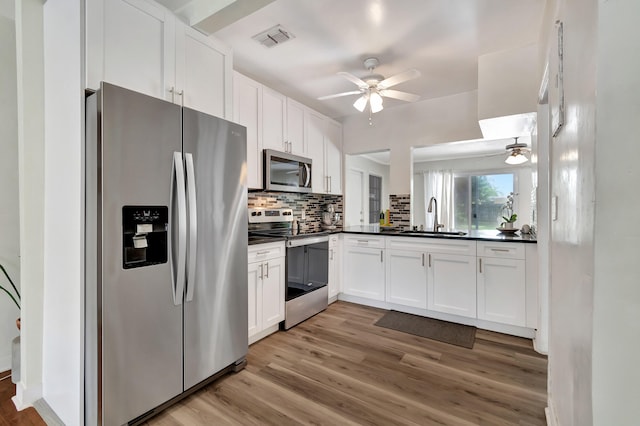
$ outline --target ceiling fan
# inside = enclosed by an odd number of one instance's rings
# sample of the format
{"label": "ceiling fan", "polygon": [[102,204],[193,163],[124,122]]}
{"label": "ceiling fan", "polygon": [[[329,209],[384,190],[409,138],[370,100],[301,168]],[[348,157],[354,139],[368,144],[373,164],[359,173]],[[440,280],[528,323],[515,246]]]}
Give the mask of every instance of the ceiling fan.
{"label": "ceiling fan", "polygon": [[360,94],[361,96],[357,99],[353,105],[358,111],[363,112],[368,104],[372,114],[383,110],[383,97],[393,98],[409,102],[414,102],[420,99],[419,95],[409,93],[390,89],[389,88],[401,83],[417,78],[421,75],[419,71],[415,69],[411,69],[387,78],[379,74],[373,74],[373,70],[380,64],[377,58],[372,57],[364,60],[364,67],[369,71],[369,75],[361,79],[347,72],[339,72],[338,74],[357,85],[359,90],[350,91],[326,96],[319,97],[318,100],[323,100],[352,95]]}
{"label": "ceiling fan", "polygon": [[526,163],[529,159],[525,154],[532,152],[525,143],[517,143],[518,137],[514,137],[515,142],[511,144],[506,145],[505,148],[507,152],[507,156],[504,162],[511,165],[516,165]]}

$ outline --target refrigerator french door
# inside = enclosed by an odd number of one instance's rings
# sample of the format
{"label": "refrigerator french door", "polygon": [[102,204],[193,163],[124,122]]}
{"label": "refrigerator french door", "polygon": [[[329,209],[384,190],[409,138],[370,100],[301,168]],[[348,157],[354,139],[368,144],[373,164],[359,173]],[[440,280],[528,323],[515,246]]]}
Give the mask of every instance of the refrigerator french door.
{"label": "refrigerator french door", "polygon": [[87,98],[86,127],[86,223],[85,413],[86,424],[120,425],[144,420],[204,382],[243,363],[248,349],[247,314],[246,128],[215,117],[102,82],[100,90]]}

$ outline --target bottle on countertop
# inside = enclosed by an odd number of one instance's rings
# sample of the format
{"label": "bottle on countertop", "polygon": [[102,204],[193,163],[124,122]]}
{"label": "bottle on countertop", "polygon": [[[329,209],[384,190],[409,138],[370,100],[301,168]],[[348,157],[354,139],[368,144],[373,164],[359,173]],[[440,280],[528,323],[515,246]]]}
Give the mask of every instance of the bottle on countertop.
{"label": "bottle on countertop", "polygon": [[384,225],[385,220],[385,216],[384,212],[381,211],[379,217],[379,223],[380,225]]}

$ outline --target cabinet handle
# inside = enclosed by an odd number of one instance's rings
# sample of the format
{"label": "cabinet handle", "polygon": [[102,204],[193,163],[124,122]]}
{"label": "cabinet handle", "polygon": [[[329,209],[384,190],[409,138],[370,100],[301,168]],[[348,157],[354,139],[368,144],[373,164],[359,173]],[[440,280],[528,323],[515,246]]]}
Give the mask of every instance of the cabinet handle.
{"label": "cabinet handle", "polygon": [[181,90],[178,94],[181,98],[181,106],[184,107],[184,90]]}
{"label": "cabinet handle", "polygon": [[425,264],[425,255],[426,254],[422,253],[422,265],[424,268]]}
{"label": "cabinet handle", "polygon": [[505,249],[491,248],[492,251],[497,252],[509,252],[509,249]]}
{"label": "cabinet handle", "polygon": [[265,263],[266,267],[266,269],[265,278],[269,278],[269,263],[267,263],[269,262]]}
{"label": "cabinet handle", "polygon": [[260,264],[260,270],[259,279],[263,279],[263,264]]}
{"label": "cabinet handle", "polygon": [[333,260],[333,249],[330,249],[330,260]]}
{"label": "cabinet handle", "polygon": [[383,261],[383,252],[381,249],[380,254],[380,260],[382,264]]}
{"label": "cabinet handle", "polygon": [[479,260],[479,273],[482,273],[482,258],[477,259]]}
{"label": "cabinet handle", "polygon": [[432,265],[431,262],[431,254],[429,254],[428,257],[428,266],[430,269]]}
{"label": "cabinet handle", "polygon": [[357,242],[360,243],[368,244],[369,241],[368,240],[364,240],[358,239]]}
{"label": "cabinet handle", "polygon": [[172,103],[175,103],[175,91],[174,87],[172,87],[169,89],[169,93],[170,92],[172,97],[171,100]]}
{"label": "cabinet handle", "polygon": [[268,249],[267,251],[259,251],[255,254],[257,255],[261,255],[270,253],[269,252]]}

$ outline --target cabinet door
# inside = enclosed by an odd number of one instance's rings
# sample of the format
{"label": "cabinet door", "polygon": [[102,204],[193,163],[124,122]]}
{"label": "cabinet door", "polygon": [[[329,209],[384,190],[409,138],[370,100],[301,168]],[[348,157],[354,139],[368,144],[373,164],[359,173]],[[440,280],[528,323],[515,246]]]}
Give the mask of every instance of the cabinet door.
{"label": "cabinet door", "polygon": [[289,144],[287,151],[297,155],[304,155],[307,153],[307,149],[305,141],[305,122],[304,124],[305,107],[301,104],[291,99],[287,98],[286,105],[286,137],[285,139]]}
{"label": "cabinet door", "polygon": [[284,272],[285,258],[274,258],[262,263],[264,267],[262,282],[262,329],[275,325],[284,320],[285,308],[285,274]]}
{"label": "cabinet door", "polygon": [[384,249],[379,249],[355,247],[346,247],[344,259],[344,275],[343,290],[345,294],[376,300],[384,301],[385,297],[385,274],[384,253]]}
{"label": "cabinet door", "polygon": [[307,156],[312,159],[312,191],[315,193],[325,193],[328,188],[326,176],[324,172],[324,145],[325,121],[324,117],[308,109],[305,113],[305,124],[307,143]]}
{"label": "cabinet door", "polygon": [[285,151],[285,130],[286,98],[282,95],[264,86],[262,92],[262,139],[263,149],[272,149],[280,151]]}
{"label": "cabinet door", "polygon": [[330,240],[329,255],[329,272],[328,293],[329,299],[336,297],[340,291],[340,286],[341,248],[339,242],[337,241],[333,244]]}
{"label": "cabinet door", "polygon": [[261,275],[262,263],[260,262],[248,263],[248,333],[249,337],[261,331],[262,329],[261,323],[262,315],[262,302],[261,304],[262,296]]}
{"label": "cabinet door", "polygon": [[525,260],[520,260],[480,257],[478,261],[477,287],[478,291],[477,305],[478,309],[478,318],[491,321],[519,326],[525,326],[526,316],[526,295],[525,272]]}
{"label": "cabinet door", "polygon": [[221,42],[205,35],[178,21],[176,21],[176,86],[180,99],[176,98],[176,102],[193,109],[222,118],[231,119],[231,109],[232,101],[231,94],[232,70],[230,49]]}
{"label": "cabinet door", "polygon": [[97,89],[101,80],[105,81],[158,98],[171,99],[170,90],[174,87],[175,75],[175,19],[171,13],[153,2],[142,0],[98,0],[87,4],[87,87]]}
{"label": "cabinet door", "polygon": [[233,121],[247,127],[247,183],[249,188],[262,188],[262,175],[261,134],[260,130],[261,120],[260,111],[262,99],[262,85],[236,72],[234,75],[234,112]]}
{"label": "cabinet door", "polygon": [[475,256],[433,253],[427,254],[428,272],[428,309],[446,313],[475,318],[476,314],[476,281]]}
{"label": "cabinet door", "polygon": [[342,195],[342,182],[341,178],[342,170],[342,125],[332,120],[327,120],[326,124],[325,141],[325,168],[329,186],[327,192],[336,195]]}
{"label": "cabinet door", "polygon": [[419,308],[427,309],[427,281],[426,254],[414,251],[398,250],[387,250],[386,301],[392,303]]}

